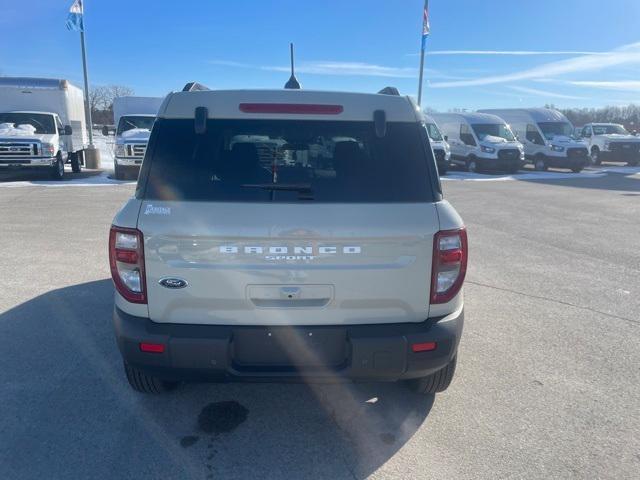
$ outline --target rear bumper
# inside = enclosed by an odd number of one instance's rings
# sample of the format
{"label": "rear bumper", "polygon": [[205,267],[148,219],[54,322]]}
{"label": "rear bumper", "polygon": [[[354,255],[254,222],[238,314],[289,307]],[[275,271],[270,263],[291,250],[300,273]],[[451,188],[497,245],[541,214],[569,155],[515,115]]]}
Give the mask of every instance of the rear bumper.
{"label": "rear bumper", "polygon": [[[456,354],[464,322],[464,312],[416,323],[333,326],[283,327],[258,326],[253,327],[165,324],[156,323],[147,318],[128,315],[116,307],[113,316],[117,342],[124,361],[133,366],[166,380],[225,380],[256,381],[272,379],[288,380],[315,379],[322,381],[361,380],[392,381],[426,376],[446,366]],[[164,353],[147,353],[140,350],[140,342],[156,343],[165,345]],[[417,353],[412,351],[411,344],[436,341],[437,349]],[[327,361],[312,361],[321,357]]]}

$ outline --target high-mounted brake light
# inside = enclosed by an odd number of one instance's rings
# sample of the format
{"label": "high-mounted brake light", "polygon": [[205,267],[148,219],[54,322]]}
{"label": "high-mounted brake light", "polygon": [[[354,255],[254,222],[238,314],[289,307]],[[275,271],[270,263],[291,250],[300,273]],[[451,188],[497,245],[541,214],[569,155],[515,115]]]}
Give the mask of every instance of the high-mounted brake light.
{"label": "high-mounted brake light", "polygon": [[112,226],[110,231],[109,244],[109,256],[112,279],[119,294],[129,302],[142,304],[147,303],[144,260],[143,235],[139,230]]}
{"label": "high-mounted brake light", "polygon": [[466,274],[468,252],[466,228],[452,230],[445,230],[437,232],[434,237],[431,290],[430,301],[433,304],[439,304],[448,302],[460,291]]}
{"label": "high-mounted brake light", "polygon": [[304,114],[327,115],[334,115],[342,113],[344,109],[342,105],[316,104],[302,104],[280,103],[239,103],[239,110],[245,113],[264,113],[287,114]]}

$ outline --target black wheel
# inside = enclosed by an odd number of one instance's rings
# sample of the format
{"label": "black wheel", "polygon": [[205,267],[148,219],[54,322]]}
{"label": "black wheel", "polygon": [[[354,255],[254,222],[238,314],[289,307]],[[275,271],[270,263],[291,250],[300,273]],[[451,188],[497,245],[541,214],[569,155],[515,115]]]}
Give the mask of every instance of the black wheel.
{"label": "black wheel", "polygon": [[127,379],[131,387],[138,392],[150,394],[160,394],[172,390],[177,386],[177,382],[168,382],[147,374],[140,370],[125,363],[124,366]]}
{"label": "black wheel", "polygon": [[471,157],[467,160],[466,164],[466,168],[468,172],[474,173],[478,171],[479,169],[478,165],[477,160],[475,157]]}
{"label": "black wheel", "polygon": [[583,167],[581,166],[575,166],[577,167],[572,167],[571,170],[574,173],[578,173],[582,171]]}
{"label": "black wheel", "polygon": [[629,160],[627,163],[628,166],[637,166],[639,164],[639,160],[637,159],[633,160]]}
{"label": "black wheel", "polygon": [[540,155],[538,155],[534,160],[534,169],[537,171],[546,171],[548,168],[545,161],[544,156]]}
{"label": "black wheel", "polygon": [[124,178],[124,172],[122,168],[116,162],[114,165],[114,175],[115,179],[119,180],[123,180]]}
{"label": "black wheel", "polygon": [[451,383],[456,369],[457,357],[454,357],[444,368],[428,376],[407,381],[408,386],[413,390],[419,393],[428,394],[433,394],[445,391]]}
{"label": "black wheel", "polygon": [[439,175],[445,175],[447,173],[448,169],[446,166],[443,166],[438,168]]}
{"label": "black wheel", "polygon": [[73,173],[80,173],[81,171],[81,167],[80,154],[78,153],[71,153],[69,155],[70,157],[70,161]]}
{"label": "black wheel", "polygon": [[62,180],[64,176],[64,163],[60,154],[56,155],[56,160],[51,168],[51,178],[55,180]]}
{"label": "black wheel", "polygon": [[599,149],[597,147],[593,147],[591,151],[591,159],[593,164],[596,165],[601,165],[601,161]]}

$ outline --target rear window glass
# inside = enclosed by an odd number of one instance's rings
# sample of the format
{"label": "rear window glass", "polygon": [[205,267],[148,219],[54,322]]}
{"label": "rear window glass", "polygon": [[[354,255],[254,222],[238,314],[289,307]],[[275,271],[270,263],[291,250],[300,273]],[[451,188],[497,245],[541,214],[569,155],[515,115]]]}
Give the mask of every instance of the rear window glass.
{"label": "rear window glass", "polygon": [[140,177],[139,196],[149,199],[164,200],[241,202],[422,202],[433,201],[428,162],[432,162],[431,153],[417,123],[388,123],[384,138],[376,137],[373,122],[295,121],[263,120],[208,120],[205,135],[195,135],[193,120],[161,119],[156,122],[152,137],[151,155],[147,158]]}

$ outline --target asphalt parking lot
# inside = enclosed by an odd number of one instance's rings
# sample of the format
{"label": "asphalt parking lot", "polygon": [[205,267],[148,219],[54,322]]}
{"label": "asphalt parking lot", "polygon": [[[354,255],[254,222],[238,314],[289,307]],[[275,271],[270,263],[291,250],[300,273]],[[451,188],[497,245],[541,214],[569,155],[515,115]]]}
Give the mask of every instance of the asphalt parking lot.
{"label": "asphalt parking lot", "polygon": [[464,218],[469,229],[470,265],[466,286],[466,316],[457,373],[450,390],[433,398],[415,395],[396,384],[331,385],[275,384],[186,385],[168,395],[156,397],[135,394],[126,383],[111,327],[112,289],[107,261],[107,235],[112,216],[134,189],[133,183],[120,183],[88,174],[62,188],[47,182],[0,184],[0,277],[4,283],[0,300],[0,479],[70,478],[366,478],[638,478],[640,460],[640,168],[615,167],[606,172],[559,177],[541,174],[506,180],[456,174],[443,183],[446,196]]}

